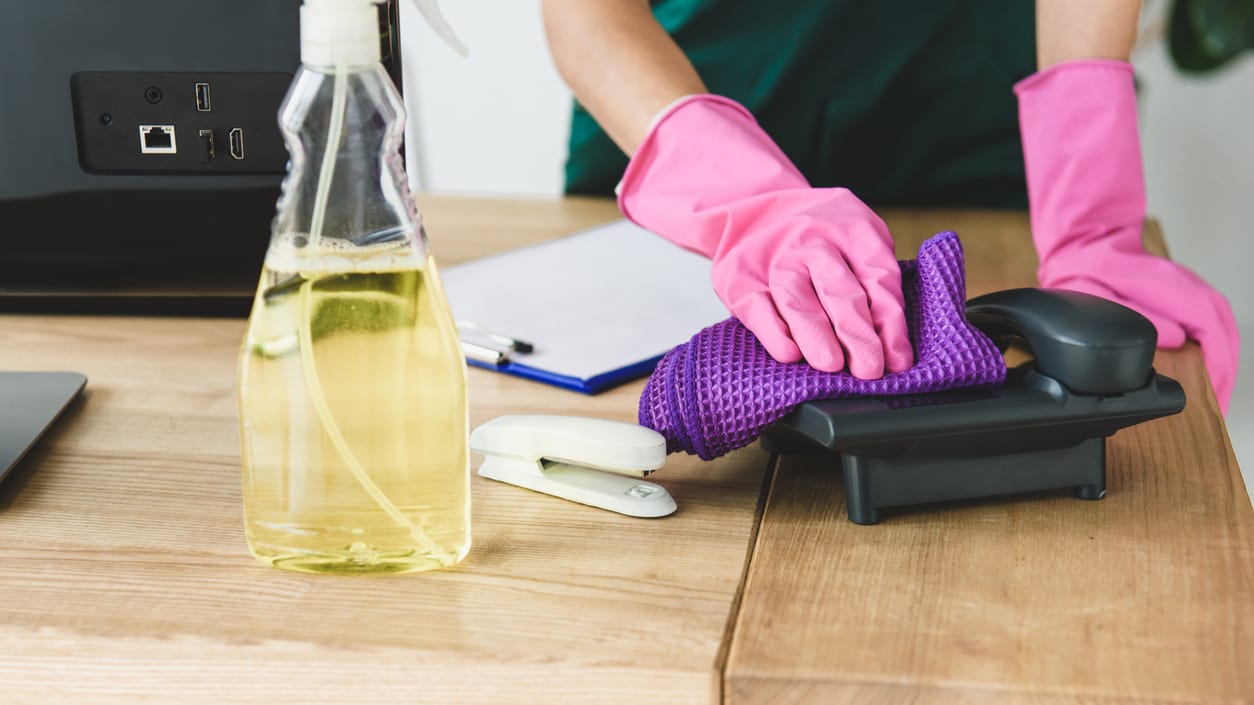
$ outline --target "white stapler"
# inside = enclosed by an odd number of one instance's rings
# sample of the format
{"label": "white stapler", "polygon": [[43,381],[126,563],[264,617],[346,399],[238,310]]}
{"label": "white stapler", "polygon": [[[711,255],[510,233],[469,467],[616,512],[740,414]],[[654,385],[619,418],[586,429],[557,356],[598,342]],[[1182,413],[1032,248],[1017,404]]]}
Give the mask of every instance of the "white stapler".
{"label": "white stapler", "polygon": [[543,415],[516,415],[499,417],[476,428],[470,436],[471,449],[486,456],[479,470],[480,476],[631,516],[652,518],[666,516],[676,511],[676,504],[664,487],[640,479],[663,466],[667,448],[664,438],[656,432],[638,425],[601,419]]}

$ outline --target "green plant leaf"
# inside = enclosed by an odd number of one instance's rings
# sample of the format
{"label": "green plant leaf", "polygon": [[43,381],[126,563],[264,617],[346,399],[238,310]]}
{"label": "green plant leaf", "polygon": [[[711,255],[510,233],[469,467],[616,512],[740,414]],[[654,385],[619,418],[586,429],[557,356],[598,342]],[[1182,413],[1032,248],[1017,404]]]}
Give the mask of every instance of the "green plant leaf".
{"label": "green plant leaf", "polygon": [[1168,48],[1173,62],[1180,70],[1188,72],[1209,72],[1227,63],[1244,51],[1254,49],[1254,0],[1176,0],[1169,19]]}

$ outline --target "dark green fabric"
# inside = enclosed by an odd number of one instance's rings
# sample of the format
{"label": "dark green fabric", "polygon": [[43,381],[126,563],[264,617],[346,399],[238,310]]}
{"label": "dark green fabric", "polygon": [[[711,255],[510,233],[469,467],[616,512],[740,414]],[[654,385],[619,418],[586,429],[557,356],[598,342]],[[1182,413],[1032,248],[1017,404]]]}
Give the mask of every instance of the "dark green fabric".
{"label": "dark green fabric", "polygon": [[[654,12],[695,65],[710,91],[742,102],[815,186],[846,186],[871,205],[1026,207],[1026,191],[1013,85],[1035,69],[1034,3],[1026,0],[911,1],[829,0],[654,0]],[[628,160],[580,105],[574,108],[565,181],[568,193],[610,195]]]}

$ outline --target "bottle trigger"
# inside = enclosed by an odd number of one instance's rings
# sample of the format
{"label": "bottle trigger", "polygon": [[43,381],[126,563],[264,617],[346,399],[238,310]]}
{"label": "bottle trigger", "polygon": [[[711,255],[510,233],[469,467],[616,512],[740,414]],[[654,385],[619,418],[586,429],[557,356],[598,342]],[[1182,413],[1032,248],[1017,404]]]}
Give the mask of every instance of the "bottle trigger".
{"label": "bottle trigger", "polygon": [[430,27],[456,52],[463,57],[467,57],[469,50],[456,35],[454,31],[443,15],[436,0],[414,0],[415,5]]}

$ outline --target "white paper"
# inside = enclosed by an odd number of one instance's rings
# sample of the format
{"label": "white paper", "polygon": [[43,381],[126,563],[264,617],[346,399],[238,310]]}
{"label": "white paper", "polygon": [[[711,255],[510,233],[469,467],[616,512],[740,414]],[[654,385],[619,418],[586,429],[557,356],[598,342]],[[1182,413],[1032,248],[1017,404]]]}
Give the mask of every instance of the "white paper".
{"label": "white paper", "polygon": [[532,343],[536,348],[532,354],[516,354],[511,357],[518,364],[584,380],[653,358],[690,339],[700,329],[727,318],[729,314],[710,286],[710,261],[686,251],[623,219],[574,235],[455,266],[440,272],[456,319],[469,320],[494,333]]}

